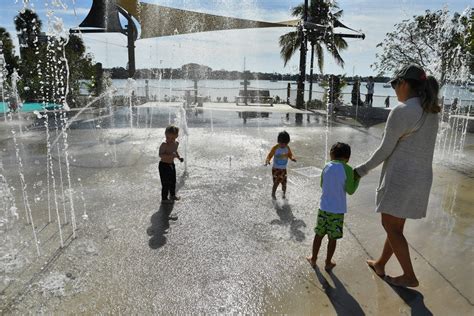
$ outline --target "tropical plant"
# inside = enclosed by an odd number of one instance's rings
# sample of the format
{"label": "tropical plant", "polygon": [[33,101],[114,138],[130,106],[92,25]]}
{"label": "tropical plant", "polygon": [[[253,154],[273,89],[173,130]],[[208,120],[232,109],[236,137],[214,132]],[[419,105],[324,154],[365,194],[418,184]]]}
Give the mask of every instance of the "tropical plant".
{"label": "tropical plant", "polygon": [[[342,36],[334,33],[333,28],[337,20],[343,15],[343,10],[339,10],[337,3],[335,1],[330,3],[324,0],[311,0],[308,12],[308,21],[314,25],[320,25],[320,27],[314,28],[309,28],[308,33],[308,40],[310,44],[312,58],[316,52],[318,66],[322,74],[324,65],[324,47],[330,53],[338,65],[344,67],[344,61],[339,51],[346,49],[349,46]],[[283,60],[285,66],[294,54],[300,49],[301,41],[300,30],[296,30],[280,36],[279,42],[281,49],[280,54]],[[303,18],[304,12],[304,4],[292,8],[292,15],[299,18]]]}
{"label": "tropical plant", "polygon": [[2,44],[2,52],[4,57],[5,63],[5,67],[6,71],[7,81],[10,76],[15,68],[18,68],[18,58],[15,56],[14,51],[14,45],[11,38],[9,33],[7,32],[5,28],[1,27],[0,28],[0,41]]}
{"label": "tropical plant", "polygon": [[433,12],[427,10],[424,15],[414,16],[395,25],[395,30],[387,35],[383,42],[376,45],[382,49],[382,53],[376,55],[378,61],[371,66],[382,74],[395,71],[402,65],[410,63],[415,63],[420,65],[436,76],[442,84],[449,82],[467,80],[474,69],[473,65],[474,43],[473,26],[474,10],[469,8],[462,13],[455,13],[451,15],[447,8]]}
{"label": "tropical plant", "polygon": [[[27,101],[37,101],[42,100],[50,102],[73,104],[75,98],[79,93],[79,83],[81,79],[90,80],[95,74],[92,57],[85,53],[85,46],[81,38],[71,34],[69,38],[48,36],[41,32],[42,23],[37,14],[27,8],[16,16],[14,22],[19,35],[20,43],[20,49],[19,74],[21,79],[18,86],[21,97]],[[94,79],[99,79],[99,75]],[[93,86],[98,86],[95,82]]]}

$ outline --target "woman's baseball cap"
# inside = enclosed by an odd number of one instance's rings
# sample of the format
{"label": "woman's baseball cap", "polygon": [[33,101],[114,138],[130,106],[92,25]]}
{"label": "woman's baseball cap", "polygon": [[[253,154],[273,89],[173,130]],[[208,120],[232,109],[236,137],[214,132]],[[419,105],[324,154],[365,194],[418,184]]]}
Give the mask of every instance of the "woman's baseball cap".
{"label": "woman's baseball cap", "polygon": [[427,78],[425,71],[418,65],[414,64],[410,64],[405,66],[396,72],[395,72],[394,76],[389,82],[391,83],[399,79],[407,79],[419,81],[425,81]]}

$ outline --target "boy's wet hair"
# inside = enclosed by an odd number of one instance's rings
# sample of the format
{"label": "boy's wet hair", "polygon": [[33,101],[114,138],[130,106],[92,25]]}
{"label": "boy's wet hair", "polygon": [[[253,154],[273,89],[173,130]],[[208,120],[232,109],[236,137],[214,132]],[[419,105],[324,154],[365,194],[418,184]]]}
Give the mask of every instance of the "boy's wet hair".
{"label": "boy's wet hair", "polygon": [[338,142],[331,146],[330,153],[334,158],[335,159],[349,159],[351,155],[351,148],[348,144],[340,142]]}
{"label": "boy's wet hair", "polygon": [[165,130],[165,134],[169,134],[178,135],[179,133],[179,127],[178,127],[174,125],[171,125],[167,126]]}
{"label": "boy's wet hair", "polygon": [[280,143],[288,144],[290,141],[290,135],[285,131],[283,131],[278,134],[277,142]]}

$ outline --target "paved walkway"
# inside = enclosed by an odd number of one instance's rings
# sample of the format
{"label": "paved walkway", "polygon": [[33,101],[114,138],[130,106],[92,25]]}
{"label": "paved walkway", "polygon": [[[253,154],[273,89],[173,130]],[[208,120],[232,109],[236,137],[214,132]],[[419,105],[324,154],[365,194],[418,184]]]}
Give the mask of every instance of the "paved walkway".
{"label": "paved walkway", "polygon": [[[407,222],[407,236],[420,287],[413,290],[392,288],[366,267],[365,258],[378,255],[385,239],[379,216],[373,213],[374,193],[379,173],[378,169],[364,179],[357,193],[350,198],[344,238],[339,242],[335,257],[337,265],[332,274],[311,269],[304,258],[310,252],[317,206],[320,194],[318,171],[324,164],[326,153],[326,125],[314,116],[302,127],[296,126],[281,113],[272,113],[268,119],[249,119],[245,125],[233,114],[215,116],[211,126],[208,116],[189,117],[189,138],[181,142],[180,151],[187,161],[177,165],[179,193],[183,199],[168,208],[160,204],[160,187],[157,169],[157,149],[169,117],[166,113],[153,119],[161,127],[149,128],[142,124],[141,128],[75,129],[68,131],[68,141],[78,238],[71,239],[71,224],[63,225],[65,247],[58,250],[59,236],[57,222],[47,223],[46,180],[44,131],[26,131],[17,141],[24,152],[24,170],[42,254],[40,258],[36,257],[30,226],[26,224],[12,136],[2,136],[1,169],[16,201],[20,217],[8,232],[16,260],[2,258],[7,265],[0,299],[2,314],[47,313],[179,314],[188,313],[273,313],[339,315],[383,314],[446,315],[466,315],[474,313],[473,264],[474,219],[472,213],[474,179],[470,165],[461,173],[456,166],[435,165],[435,178],[427,219]],[[264,157],[284,127],[292,137],[290,145],[299,162],[289,164],[288,200],[270,198],[271,183],[270,168],[263,166]],[[352,164],[361,163],[376,148],[380,139],[381,128],[359,129],[337,124],[329,128],[328,145],[338,140],[350,143],[353,150]],[[386,273],[401,273],[398,264],[393,259]],[[71,202],[65,197],[68,221]],[[0,122],[2,133],[11,127]],[[169,220],[168,214],[177,215],[178,221]],[[466,155],[472,155],[473,148],[469,144]]]}

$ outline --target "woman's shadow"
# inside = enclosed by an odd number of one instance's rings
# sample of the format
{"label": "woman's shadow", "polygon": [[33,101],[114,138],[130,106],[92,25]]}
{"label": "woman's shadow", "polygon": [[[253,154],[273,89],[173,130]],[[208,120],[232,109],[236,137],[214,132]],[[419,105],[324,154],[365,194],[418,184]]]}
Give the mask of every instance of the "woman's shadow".
{"label": "woman's shadow", "polygon": [[419,292],[415,290],[408,288],[394,286],[389,284],[392,288],[402,299],[411,309],[411,315],[419,315],[423,316],[427,315],[432,316],[433,314],[426,306],[424,303],[424,296]]}
{"label": "woman's shadow", "polygon": [[356,316],[365,314],[360,305],[354,298],[346,289],[345,287],[332,271],[328,272],[330,277],[333,282],[335,287],[332,287],[328,281],[323,275],[317,266],[314,269],[314,270],[318,279],[322,286],[325,293],[329,299],[338,315],[354,315]]}
{"label": "woman's shadow", "polygon": [[171,214],[173,209],[174,204],[165,204],[161,203],[159,210],[152,215],[150,220],[151,222],[151,226],[147,228],[147,234],[151,237],[149,241],[149,246],[153,249],[157,249],[165,245],[167,241],[166,234],[168,233],[170,226],[169,221],[172,220],[174,221],[177,220],[177,216]]}

